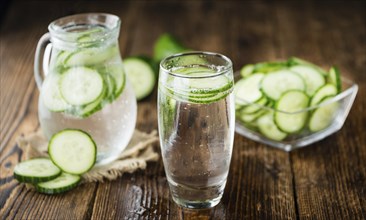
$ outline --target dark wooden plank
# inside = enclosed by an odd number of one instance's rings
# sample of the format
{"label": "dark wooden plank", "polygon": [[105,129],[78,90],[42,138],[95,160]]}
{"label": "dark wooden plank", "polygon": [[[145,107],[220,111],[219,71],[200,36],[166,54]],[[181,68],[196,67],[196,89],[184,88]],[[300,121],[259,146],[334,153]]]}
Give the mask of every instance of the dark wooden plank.
{"label": "dark wooden plank", "polygon": [[[38,128],[37,109],[38,92],[33,80],[33,54],[36,43],[50,21],[68,14],[92,11],[110,12],[119,15],[122,19],[120,46],[123,57],[141,54],[151,55],[153,42],[161,33],[168,32],[174,34],[187,46],[194,49],[220,52],[232,58],[235,71],[246,63],[285,58],[294,54],[329,68],[328,62],[339,63],[342,71],[360,84],[359,94],[365,94],[365,49],[359,46],[365,44],[365,14],[361,14],[364,3],[354,2],[347,4],[340,2],[334,3],[282,2],[278,3],[223,1],[84,1],[47,1],[14,1],[2,23],[0,40],[1,64],[1,104],[0,205],[0,216],[9,219],[53,219],[58,218],[71,219],[279,219],[312,218],[316,219],[349,218],[365,218],[365,156],[365,136],[363,130],[366,120],[364,99],[358,98],[344,127],[340,132],[312,146],[289,154],[266,146],[236,135],[228,182],[221,203],[213,209],[196,211],[181,209],[171,200],[162,162],[149,163],[146,170],[128,174],[114,181],[95,184],[86,184],[71,192],[56,196],[46,196],[29,191],[12,179],[12,170],[22,154],[15,145],[16,136],[29,132]],[[139,103],[137,127],[144,131],[150,131],[157,128],[156,100],[156,88],[154,93]],[[334,51],[347,51],[340,54]]]}
{"label": "dark wooden plank", "polygon": [[[296,200],[300,219],[365,219],[365,193],[364,188],[366,184],[365,160],[366,156],[364,127],[365,123],[365,102],[357,99],[353,108],[342,130],[321,141],[301,150],[294,151],[291,156],[295,180]],[[365,80],[361,73],[365,71],[365,67],[354,63],[358,61],[364,62],[366,53],[365,48],[361,49],[360,45],[365,45],[365,24],[364,3],[354,3],[347,4],[340,2],[336,3],[329,3],[309,4],[295,3],[286,5],[286,7],[276,7],[279,19],[278,26],[279,35],[282,39],[281,47],[285,55],[296,55],[312,61],[326,68],[333,64],[337,64],[350,79],[358,79],[361,87],[359,95],[365,94]],[[346,34],[353,32],[357,28],[356,34]]]}

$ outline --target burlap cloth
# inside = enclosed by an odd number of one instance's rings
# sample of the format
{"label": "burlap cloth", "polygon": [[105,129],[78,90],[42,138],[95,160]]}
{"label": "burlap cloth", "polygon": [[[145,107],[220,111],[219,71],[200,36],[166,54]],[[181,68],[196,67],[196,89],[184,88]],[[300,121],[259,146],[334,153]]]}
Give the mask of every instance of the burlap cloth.
{"label": "burlap cloth", "polygon": [[[96,166],[86,173],[82,175],[83,182],[102,182],[106,180],[113,180],[121,176],[126,172],[131,173],[139,169],[145,169],[148,161],[157,161],[160,155],[154,150],[154,146],[159,142],[156,129],[149,134],[136,129],[127,147],[119,156],[116,160],[108,164],[101,166]],[[47,149],[48,145],[47,139],[45,138],[40,129],[39,128],[36,132],[20,136],[17,141],[19,147],[23,150],[22,161],[32,158],[39,157],[48,157]]]}

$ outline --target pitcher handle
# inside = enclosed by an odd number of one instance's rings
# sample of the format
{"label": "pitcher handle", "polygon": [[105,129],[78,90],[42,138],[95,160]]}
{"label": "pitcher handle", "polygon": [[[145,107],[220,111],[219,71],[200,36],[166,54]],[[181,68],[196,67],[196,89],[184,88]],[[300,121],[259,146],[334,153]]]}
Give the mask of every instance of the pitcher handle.
{"label": "pitcher handle", "polygon": [[[37,45],[35,54],[34,69],[34,75],[37,86],[39,90],[41,89],[43,81],[44,76],[46,76],[48,72],[48,68],[50,55],[52,49],[52,45],[50,42],[50,34],[46,32],[40,39]],[[46,48],[45,49],[43,55],[42,67],[43,71],[43,75],[41,74],[40,67],[40,61],[41,63],[40,56],[42,51],[41,51],[44,47]],[[49,44],[45,47],[46,44],[47,43]]]}

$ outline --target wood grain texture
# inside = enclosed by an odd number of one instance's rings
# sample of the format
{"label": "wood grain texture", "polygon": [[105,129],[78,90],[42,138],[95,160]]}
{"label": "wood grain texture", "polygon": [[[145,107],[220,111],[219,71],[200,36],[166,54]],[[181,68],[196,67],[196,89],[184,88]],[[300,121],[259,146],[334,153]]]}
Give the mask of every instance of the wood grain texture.
{"label": "wood grain texture", "polygon": [[[363,96],[366,92],[366,18],[364,2],[298,1],[281,1],[276,3],[263,1],[69,1],[13,0],[1,22],[0,37],[0,141],[0,219],[218,219],[366,219],[366,136],[364,129],[366,122],[366,102]],[[298,56],[328,68],[333,64],[337,64],[346,77],[356,81],[359,86],[359,94],[343,128],[335,134],[311,146],[288,153],[254,142],[236,134],[229,175],[222,202],[213,209],[194,211],[180,208],[172,201],[162,162],[149,163],[147,169],[123,176],[115,181],[80,185],[77,189],[61,195],[49,196],[35,193],[13,179],[11,172],[23,154],[16,145],[16,139],[19,135],[36,130],[39,126],[37,115],[38,90],[33,79],[33,63],[35,46],[40,36],[47,31],[47,25],[54,19],[71,14],[94,11],[114,13],[122,18],[122,25],[119,45],[123,57],[142,54],[151,55],[154,42],[161,33],[170,32],[190,48],[218,52],[229,56],[234,61],[234,69],[238,70],[243,64],[267,60],[284,59],[290,56]],[[146,131],[157,129],[156,88],[152,95],[139,102],[137,128]]]}

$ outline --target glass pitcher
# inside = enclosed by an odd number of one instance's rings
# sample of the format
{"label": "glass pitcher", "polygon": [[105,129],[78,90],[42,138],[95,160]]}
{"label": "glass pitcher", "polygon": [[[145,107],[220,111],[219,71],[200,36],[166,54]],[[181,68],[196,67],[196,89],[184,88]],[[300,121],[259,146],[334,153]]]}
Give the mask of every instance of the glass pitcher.
{"label": "glass pitcher", "polygon": [[[56,132],[67,128],[80,129],[90,134],[97,144],[97,165],[105,164],[114,160],[127,145],[132,136],[135,127],[137,107],[134,92],[125,75],[118,44],[118,38],[120,30],[120,20],[116,15],[97,13],[68,16],[54,21],[48,26],[49,32],[42,36],[37,46],[35,57],[34,73],[37,85],[40,91],[38,110],[39,121],[44,134],[49,140]],[[43,76],[41,72],[41,66],[43,70]],[[43,53],[43,63],[41,57]]]}

